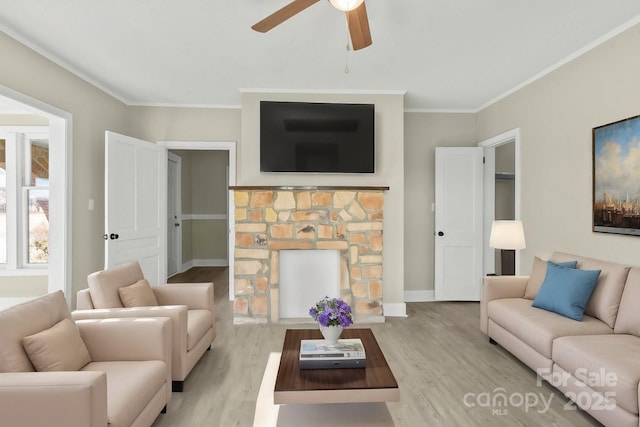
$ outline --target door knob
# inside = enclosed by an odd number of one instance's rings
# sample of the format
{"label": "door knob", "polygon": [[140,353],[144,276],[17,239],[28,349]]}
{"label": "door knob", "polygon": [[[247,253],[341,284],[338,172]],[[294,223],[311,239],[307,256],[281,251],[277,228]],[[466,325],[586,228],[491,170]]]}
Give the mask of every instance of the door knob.
{"label": "door knob", "polygon": [[444,236],[444,232],[440,231],[438,232],[438,236]]}
{"label": "door knob", "polygon": [[115,233],[111,233],[109,237],[110,237],[110,239],[114,240],[119,238],[119,235]]}
{"label": "door knob", "polygon": [[179,227],[181,225],[178,223],[174,223],[175,228],[176,227]]}

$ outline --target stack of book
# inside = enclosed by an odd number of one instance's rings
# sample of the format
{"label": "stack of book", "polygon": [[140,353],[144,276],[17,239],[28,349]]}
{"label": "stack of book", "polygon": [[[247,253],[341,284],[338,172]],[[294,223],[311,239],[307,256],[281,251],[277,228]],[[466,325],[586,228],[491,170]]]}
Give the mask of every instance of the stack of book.
{"label": "stack of book", "polygon": [[330,344],[323,340],[301,340],[301,345],[299,357],[299,363],[300,369],[326,369],[349,368],[364,368],[366,364],[366,356],[364,347],[360,339],[340,339],[338,343]]}

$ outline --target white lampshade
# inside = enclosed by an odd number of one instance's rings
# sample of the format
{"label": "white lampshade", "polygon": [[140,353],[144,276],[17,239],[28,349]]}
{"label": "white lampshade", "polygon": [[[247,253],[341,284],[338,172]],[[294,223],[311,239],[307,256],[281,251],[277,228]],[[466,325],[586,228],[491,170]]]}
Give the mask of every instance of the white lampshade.
{"label": "white lampshade", "polygon": [[526,245],[522,222],[521,221],[507,220],[499,220],[497,221],[493,221],[491,231],[489,245],[490,247],[498,249],[508,249],[513,250],[524,249]]}
{"label": "white lampshade", "polygon": [[343,11],[350,11],[355,9],[359,6],[365,1],[363,0],[330,0],[330,3],[337,9]]}

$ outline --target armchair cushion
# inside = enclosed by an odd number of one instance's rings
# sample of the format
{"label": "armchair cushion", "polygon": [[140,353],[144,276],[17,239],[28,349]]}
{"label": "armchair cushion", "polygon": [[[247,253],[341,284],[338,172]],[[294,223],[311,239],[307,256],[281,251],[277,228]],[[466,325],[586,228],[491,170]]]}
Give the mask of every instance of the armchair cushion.
{"label": "armchair cushion", "polygon": [[144,278],[142,270],[137,262],[130,262],[108,269],[90,274],[87,279],[92,301],[95,308],[120,308],[124,307],[120,299],[118,291],[120,287],[127,286],[135,283]]}
{"label": "armchair cushion", "polygon": [[33,372],[34,368],[25,351],[22,342],[23,337],[34,334],[49,328],[65,318],[72,318],[62,291],[57,291],[37,299],[21,304],[0,312],[0,372]]}
{"label": "armchair cushion", "polygon": [[158,303],[154,293],[146,279],[142,279],[132,285],[120,287],[118,291],[120,299],[124,307],[135,307],[158,306]]}
{"label": "armchair cushion", "polygon": [[624,290],[615,324],[615,334],[629,334],[640,338],[640,310],[638,310],[637,304],[640,299],[640,268],[632,268],[629,273],[627,281]]}
{"label": "armchair cushion", "polygon": [[23,345],[28,356],[37,371],[77,371],[89,363],[91,358],[76,326],[70,319],[64,319],[59,322],[50,328],[42,331],[33,335],[27,336],[22,339]]}
{"label": "armchair cushion", "polygon": [[107,413],[109,427],[131,426],[139,413],[161,388],[167,380],[167,366],[162,360],[151,360],[149,361],[92,362],[85,366],[81,371],[98,371],[106,373],[108,409]]}

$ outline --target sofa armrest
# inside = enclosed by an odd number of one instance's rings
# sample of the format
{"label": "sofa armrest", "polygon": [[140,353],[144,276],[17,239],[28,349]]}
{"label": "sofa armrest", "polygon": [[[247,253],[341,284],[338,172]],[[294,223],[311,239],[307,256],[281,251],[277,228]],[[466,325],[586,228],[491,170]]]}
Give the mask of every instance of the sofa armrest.
{"label": "sofa armrest", "polygon": [[172,371],[173,378],[178,378],[181,376],[183,360],[187,352],[187,324],[188,312],[187,307],[183,305],[177,306],[167,306],[147,307],[80,310],[72,311],[72,316],[75,321],[87,319],[137,318],[160,317],[165,317],[170,318],[172,323],[171,327]]}
{"label": "sofa armrest", "polygon": [[480,328],[483,333],[488,334],[488,314],[487,307],[489,302],[493,300],[507,298],[520,298],[524,297],[526,287],[530,276],[488,276],[483,279],[482,295],[480,305]]}
{"label": "sofa armrest", "polygon": [[189,310],[200,309],[208,310],[213,312],[214,308],[214,296],[213,283],[188,283],[180,284],[176,283],[153,286],[152,289],[153,290],[159,305],[186,305]]}
{"label": "sofa armrest", "polygon": [[77,309],[81,310],[90,309],[94,309],[93,301],[92,301],[89,288],[83,289],[77,292],[77,296],[76,305]]}
{"label": "sofa armrest", "polygon": [[133,361],[160,360],[171,363],[170,347],[171,343],[171,320],[165,317],[147,318],[121,318],[81,320],[75,321],[83,340],[94,362],[109,361]]}
{"label": "sofa armrest", "polygon": [[107,426],[107,392],[106,373],[94,371],[79,371],[77,372],[34,372],[0,373],[0,417],[14,427],[51,426],[80,427]]}

